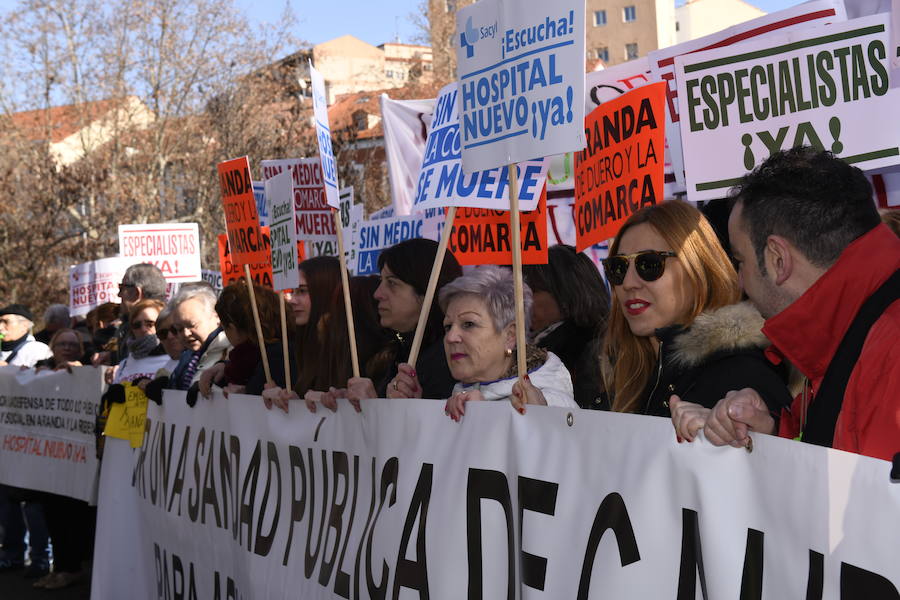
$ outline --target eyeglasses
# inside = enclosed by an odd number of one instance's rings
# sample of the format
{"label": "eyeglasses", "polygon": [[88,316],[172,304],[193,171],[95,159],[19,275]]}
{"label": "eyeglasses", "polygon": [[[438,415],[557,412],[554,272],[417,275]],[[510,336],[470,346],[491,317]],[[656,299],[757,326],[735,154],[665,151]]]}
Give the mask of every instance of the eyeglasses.
{"label": "eyeglasses", "polygon": [[152,320],[139,320],[131,323],[131,330],[139,330],[142,326],[148,329],[155,329],[156,322]]}
{"label": "eyeglasses", "polygon": [[163,340],[167,339],[169,335],[175,336],[177,332],[176,327],[172,326],[164,329],[157,329],[156,335],[159,340]]}
{"label": "eyeglasses", "polygon": [[631,260],[634,259],[636,272],[641,279],[647,282],[655,281],[663,275],[665,268],[665,259],[669,257],[677,257],[676,253],[669,251],[643,251],[638,253],[623,255],[615,255],[603,260],[603,264],[607,279],[614,286],[622,285],[626,276]]}

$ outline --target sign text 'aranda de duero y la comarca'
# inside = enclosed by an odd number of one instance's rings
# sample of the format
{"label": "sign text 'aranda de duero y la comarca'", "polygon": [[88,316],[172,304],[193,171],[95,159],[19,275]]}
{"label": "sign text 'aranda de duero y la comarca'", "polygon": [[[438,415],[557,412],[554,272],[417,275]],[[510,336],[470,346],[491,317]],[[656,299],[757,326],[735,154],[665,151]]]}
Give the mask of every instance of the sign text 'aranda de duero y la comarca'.
{"label": "sign text 'aranda de duero y la comarca'", "polygon": [[[478,265],[485,264],[512,265],[511,225],[511,215],[509,210],[495,210],[464,207],[457,210],[448,244],[448,248],[461,265]],[[523,264],[548,264],[548,244],[546,198],[546,190],[544,190],[534,211],[522,211],[519,224]]]}
{"label": "sign text 'aranda de duero y la comarca'", "polygon": [[269,260],[268,249],[263,244],[257,212],[256,199],[254,195],[248,157],[237,158],[217,164],[226,223],[226,233],[229,241],[231,262],[237,265],[264,263]]}
{"label": "sign text 'aranda de duero y la comarca'", "polygon": [[457,11],[457,58],[459,81],[462,159],[465,172],[469,173],[580,149],[584,146],[582,126],[584,113],[585,0],[482,0]]}
{"label": "sign text 'aranda de duero y la comarca'", "polygon": [[576,200],[575,205],[576,247],[578,251],[613,237],[630,216],[646,206],[651,206],[663,201],[664,187],[664,128],[665,84],[658,82],[637,88],[613,100],[601,104],[588,115],[584,125],[587,144],[584,150],[576,154],[575,179]]}

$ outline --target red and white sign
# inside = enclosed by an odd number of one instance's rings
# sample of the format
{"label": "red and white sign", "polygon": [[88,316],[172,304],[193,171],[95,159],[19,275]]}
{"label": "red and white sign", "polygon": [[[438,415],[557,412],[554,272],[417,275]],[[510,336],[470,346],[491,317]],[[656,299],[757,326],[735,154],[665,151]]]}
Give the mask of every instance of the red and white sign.
{"label": "red and white sign", "polygon": [[291,172],[294,203],[294,213],[295,229],[298,240],[308,242],[327,242],[336,240],[335,220],[327,200],[325,180],[322,173],[321,163],[317,158],[266,160],[260,161],[264,181],[285,171]]}
{"label": "red and white sign", "polygon": [[200,248],[198,225],[194,223],[167,223],[163,224],[138,224],[118,225],[120,255],[131,264],[144,262],[153,264],[161,270],[167,281],[183,283],[202,280]]}
{"label": "red and white sign", "polygon": [[71,266],[69,270],[69,307],[71,316],[79,316],[84,315],[100,305],[109,302],[119,303],[118,286],[128,266],[133,263],[118,257],[111,257]]}

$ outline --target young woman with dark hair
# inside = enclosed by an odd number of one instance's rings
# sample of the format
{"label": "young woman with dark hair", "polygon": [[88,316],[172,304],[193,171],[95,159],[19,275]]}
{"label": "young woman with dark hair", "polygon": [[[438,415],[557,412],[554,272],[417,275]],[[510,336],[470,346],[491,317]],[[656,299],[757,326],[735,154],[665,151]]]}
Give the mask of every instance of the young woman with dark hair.
{"label": "young woman with dark hair", "polygon": [[[448,398],[455,383],[448,366],[443,347],[443,315],[435,294],[426,324],[420,355],[415,366],[407,364],[412,342],[438,246],[436,241],[418,238],[399,243],[382,252],[378,261],[381,281],[373,296],[377,303],[381,326],[393,332],[393,337],[368,364],[373,376],[349,379],[346,396],[355,402],[365,398],[384,397],[427,398]],[[461,267],[451,253],[446,253],[436,285],[438,289],[462,275]]]}
{"label": "young woman with dark hair", "polygon": [[[223,329],[232,347],[227,360],[201,374],[200,388],[203,395],[208,395],[210,382],[217,382],[230,392],[257,395],[261,393],[266,382],[261,353],[253,316],[249,288],[244,280],[238,280],[226,287],[219,296],[215,309]],[[254,293],[271,376],[276,385],[285,385],[284,361],[278,294],[265,287],[254,285]],[[292,339],[295,328],[293,320],[287,320],[287,337]],[[289,351],[289,366],[294,373],[293,353]]]}
{"label": "young woman with dark hair", "polygon": [[523,265],[523,275],[533,294],[532,314],[532,342],[535,346],[551,351],[560,358],[572,376],[576,403],[582,408],[596,409],[608,407],[599,366],[600,346],[609,314],[610,296],[598,270],[587,256],[566,245],[554,245],[548,251],[548,265]]}

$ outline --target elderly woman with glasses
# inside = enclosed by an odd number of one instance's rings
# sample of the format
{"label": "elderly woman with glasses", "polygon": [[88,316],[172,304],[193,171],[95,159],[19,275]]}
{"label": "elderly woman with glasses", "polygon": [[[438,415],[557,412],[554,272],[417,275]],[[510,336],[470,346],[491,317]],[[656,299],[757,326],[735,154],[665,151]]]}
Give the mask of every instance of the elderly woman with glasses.
{"label": "elderly woman with glasses", "polygon": [[71,372],[71,367],[83,366],[81,360],[84,354],[84,344],[78,332],[69,328],[63,328],[57,330],[50,339],[49,346],[53,355],[49,358],[38,362],[35,366],[36,369],[48,369],[57,370],[66,369]]}
{"label": "elderly woman with glasses", "polygon": [[[526,347],[527,376],[520,380],[517,372],[514,286],[512,273],[507,269],[494,266],[484,266],[445,285],[440,291],[439,302],[444,315],[444,347],[450,371],[457,383],[446,405],[446,411],[452,419],[457,421],[464,415],[466,402],[477,400],[508,400],[524,415],[526,403],[576,408],[570,375],[560,359],[552,353],[533,346]],[[526,324],[531,313],[532,293],[526,285],[524,297]]]}
{"label": "elderly woman with glasses", "polygon": [[602,360],[615,411],[671,417],[681,438],[692,440],[701,422],[699,418],[729,391],[749,387],[757,390],[773,411],[791,402],[784,379],[762,353],[768,342],[760,330],[764,320],[750,303],[739,303],[740,291],[736,272],[709,223],[699,211],[684,202],[673,201],[645,208],[630,217],[615,237],[603,268],[614,293]]}

